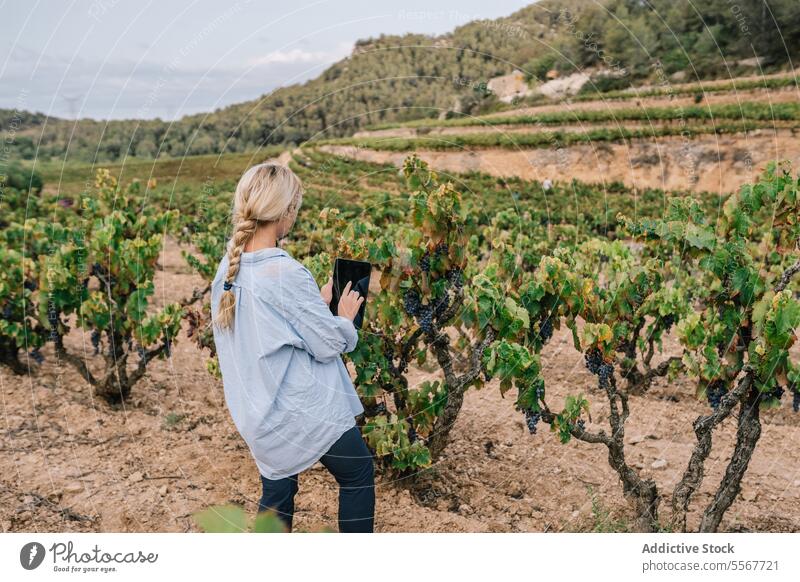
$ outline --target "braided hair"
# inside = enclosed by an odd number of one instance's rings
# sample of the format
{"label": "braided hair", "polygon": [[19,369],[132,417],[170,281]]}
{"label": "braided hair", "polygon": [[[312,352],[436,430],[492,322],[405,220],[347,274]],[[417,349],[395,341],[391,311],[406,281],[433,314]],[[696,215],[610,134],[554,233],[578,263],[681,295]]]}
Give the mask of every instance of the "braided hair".
{"label": "braided hair", "polygon": [[261,225],[281,220],[296,213],[301,205],[303,192],[302,183],[292,170],[281,164],[267,162],[250,167],[241,177],[235,190],[232,217],[233,233],[227,245],[228,267],[217,316],[213,322],[221,329],[232,328],[235,314],[235,295],[232,289],[233,284],[239,271],[241,255],[245,247]]}

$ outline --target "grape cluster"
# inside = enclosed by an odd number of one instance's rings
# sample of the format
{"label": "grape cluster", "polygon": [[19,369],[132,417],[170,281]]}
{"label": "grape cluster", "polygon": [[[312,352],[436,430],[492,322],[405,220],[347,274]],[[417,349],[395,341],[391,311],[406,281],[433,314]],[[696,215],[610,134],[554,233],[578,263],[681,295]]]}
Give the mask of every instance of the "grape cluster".
{"label": "grape cluster", "polygon": [[137,353],[140,359],[145,360],[146,362],[147,355],[146,351],[144,347],[138,344],[137,349]]}
{"label": "grape cluster", "polygon": [[794,412],[800,412],[800,392],[796,388],[793,392],[793,402],[792,407]]}
{"label": "grape cluster", "polygon": [[100,332],[96,329],[91,332],[91,342],[94,348],[94,353],[96,356],[99,352],[99,349],[101,338]]}
{"label": "grape cluster", "polygon": [[669,330],[674,324],[676,319],[674,314],[670,313],[663,318],[663,323],[664,325],[666,330]]}
{"label": "grape cluster", "polygon": [[601,366],[603,363],[603,359],[602,354],[598,348],[590,348],[585,354],[585,364],[590,373],[594,374],[598,374]]}
{"label": "grape cluster", "polygon": [[767,401],[773,398],[780,400],[784,392],[784,388],[778,385],[777,385],[773,391],[767,392],[763,392],[759,394],[759,399],[762,401]]}
{"label": "grape cluster", "polygon": [[447,270],[446,277],[448,281],[456,290],[460,290],[463,286],[463,280],[462,273],[461,269],[457,267],[452,268]]}
{"label": "grape cluster", "polygon": [[420,267],[423,272],[430,272],[430,252],[427,250],[420,260]]}
{"label": "grape cluster", "polygon": [[11,305],[6,305],[3,310],[2,314],[3,318],[9,320],[12,316],[12,309]]}
{"label": "grape cluster", "polygon": [[37,287],[37,283],[34,281],[29,280],[25,280],[23,284],[24,288],[30,291],[34,291]]}
{"label": "grape cluster", "polygon": [[416,289],[410,289],[405,292],[403,299],[405,312],[411,316],[415,316],[420,311],[421,305],[420,295]]}
{"label": "grape cluster", "polygon": [[367,417],[373,417],[386,412],[386,406],[384,402],[380,402],[375,405],[368,405],[363,408],[365,408],[364,415]]}
{"label": "grape cluster", "polygon": [[610,386],[610,380],[614,370],[614,366],[605,362],[600,365],[598,372],[599,382],[601,388],[606,389]]}
{"label": "grape cluster", "polygon": [[409,424],[409,429],[408,436],[411,443],[415,442],[417,440],[418,436],[416,431],[411,417],[407,417],[406,420]]}
{"label": "grape cluster", "polygon": [[596,347],[588,350],[585,354],[585,364],[588,370],[593,374],[598,375],[599,379],[599,384],[601,388],[606,389],[610,386],[610,380],[614,371],[614,366],[605,361],[600,350]]}
{"label": "grape cluster", "polygon": [[553,324],[551,318],[547,317],[540,321],[540,328],[539,335],[542,341],[546,342],[552,337],[553,333]]}
{"label": "grape cluster", "polygon": [[585,429],[585,421],[582,419],[578,419],[576,425],[576,426],[580,431],[584,431]]}
{"label": "grape cluster", "polygon": [[530,434],[536,434],[537,425],[541,417],[540,412],[526,409],[525,414],[526,423]]}
{"label": "grape cluster", "polygon": [[44,360],[44,356],[41,353],[40,349],[38,348],[34,348],[30,353],[30,357],[38,364],[42,364]]}
{"label": "grape cluster", "polygon": [[728,391],[727,388],[723,382],[714,382],[708,386],[706,390],[707,399],[712,409],[716,411],[718,409],[722,399]]}
{"label": "grape cluster", "polygon": [[432,325],[433,321],[433,308],[428,305],[422,305],[418,313],[419,317],[419,324],[422,330],[427,333],[432,333],[433,329]]}
{"label": "grape cluster", "polygon": [[57,311],[50,309],[52,310],[48,310],[47,319],[48,317],[48,323],[50,324],[51,328],[52,329],[56,329],[58,322],[58,315]]}
{"label": "grape cluster", "polygon": [[446,291],[441,298],[437,302],[433,310],[433,314],[435,318],[439,319],[444,313],[450,304],[450,300],[449,296]]}
{"label": "grape cluster", "polygon": [[449,247],[447,243],[445,242],[441,242],[437,244],[437,245],[434,253],[435,257],[439,257],[441,255],[447,255],[449,251]]}

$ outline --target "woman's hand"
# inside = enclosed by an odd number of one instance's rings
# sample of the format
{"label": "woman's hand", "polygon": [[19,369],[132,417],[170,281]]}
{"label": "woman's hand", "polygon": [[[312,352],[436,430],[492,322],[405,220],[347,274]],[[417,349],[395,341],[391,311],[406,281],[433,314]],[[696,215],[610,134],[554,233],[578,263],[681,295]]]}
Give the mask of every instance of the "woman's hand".
{"label": "woman's hand", "polygon": [[330,303],[332,299],[332,291],[333,281],[331,276],[326,284],[320,289],[321,296],[325,303],[330,306]]}
{"label": "woman's hand", "polygon": [[365,298],[356,291],[350,289],[353,282],[349,281],[348,282],[342,293],[342,295],[338,304],[338,315],[345,317],[353,321],[358,313],[360,307]]}

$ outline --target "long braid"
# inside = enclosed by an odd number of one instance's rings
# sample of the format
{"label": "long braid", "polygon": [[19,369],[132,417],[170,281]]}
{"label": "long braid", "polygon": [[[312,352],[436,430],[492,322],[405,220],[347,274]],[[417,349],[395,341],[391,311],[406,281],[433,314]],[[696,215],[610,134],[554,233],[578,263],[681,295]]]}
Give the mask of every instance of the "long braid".
{"label": "long braid", "polygon": [[288,216],[295,215],[302,202],[303,189],[300,179],[287,167],[279,164],[267,162],[252,167],[244,173],[236,187],[232,217],[234,231],[227,248],[228,266],[217,315],[213,323],[221,330],[233,328],[235,316],[235,294],[232,287],[240,268],[241,256],[245,247],[263,224],[278,221]]}
{"label": "long braid", "polygon": [[[254,219],[245,219],[237,222],[228,252],[229,264],[225,280],[227,288],[234,282],[239,271],[241,255],[246,244],[254,236],[259,222]],[[220,299],[218,315],[215,322],[220,329],[227,329],[233,326],[235,311],[235,295],[232,289],[226,289]]]}

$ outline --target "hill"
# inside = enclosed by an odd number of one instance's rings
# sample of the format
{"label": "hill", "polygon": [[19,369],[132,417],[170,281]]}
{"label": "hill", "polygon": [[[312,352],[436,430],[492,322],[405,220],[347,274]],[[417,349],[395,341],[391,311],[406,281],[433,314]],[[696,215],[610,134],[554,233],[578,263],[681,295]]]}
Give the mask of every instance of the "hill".
{"label": "hill", "polygon": [[474,21],[441,36],[416,35],[382,36],[359,41],[351,55],[327,68],[317,79],[279,89],[263,97],[203,114],[189,116],[172,123],[159,120],[72,121],[0,109],[4,141],[10,146],[9,157],[23,159],[113,161],[129,157],[150,158],[252,151],[268,144],[295,144],[314,139],[348,136],[368,126],[444,116],[451,112],[470,113],[487,112],[499,108],[498,98],[485,88],[490,79],[521,69],[533,86],[551,77],[585,70],[593,75],[589,88],[600,91],[617,90],[633,83],[651,82],[659,85],[781,70],[800,54],[800,19],[795,0],[738,0],[735,5],[727,0],[707,0],[700,9],[687,0],[603,0],[591,3],[579,0],[542,0],[502,19]]}

